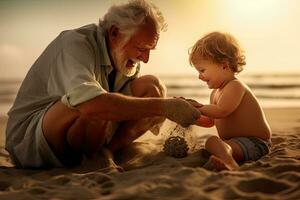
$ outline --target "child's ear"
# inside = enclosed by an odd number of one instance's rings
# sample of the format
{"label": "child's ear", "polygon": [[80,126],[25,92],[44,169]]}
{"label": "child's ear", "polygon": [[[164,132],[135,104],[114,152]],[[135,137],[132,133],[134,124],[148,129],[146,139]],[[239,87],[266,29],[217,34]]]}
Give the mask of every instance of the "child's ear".
{"label": "child's ear", "polygon": [[222,64],[222,66],[224,70],[228,68],[229,68],[229,62],[227,61],[223,61]]}

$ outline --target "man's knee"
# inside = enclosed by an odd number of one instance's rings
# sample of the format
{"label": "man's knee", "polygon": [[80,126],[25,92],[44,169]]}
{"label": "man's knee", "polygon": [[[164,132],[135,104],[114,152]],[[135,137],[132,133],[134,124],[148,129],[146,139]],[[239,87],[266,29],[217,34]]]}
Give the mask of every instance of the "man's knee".
{"label": "man's knee", "polygon": [[166,95],[166,88],[162,81],[155,76],[151,75],[144,75],[146,76],[142,76],[132,81],[131,85],[131,89],[133,94],[133,96],[140,97],[165,97]]}

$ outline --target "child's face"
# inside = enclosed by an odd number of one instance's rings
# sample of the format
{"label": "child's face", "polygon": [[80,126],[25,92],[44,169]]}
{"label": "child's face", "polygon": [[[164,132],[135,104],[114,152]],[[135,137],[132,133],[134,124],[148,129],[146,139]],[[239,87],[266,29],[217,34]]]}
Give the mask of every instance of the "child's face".
{"label": "child's face", "polygon": [[226,80],[225,73],[224,69],[221,64],[218,64],[210,60],[205,59],[201,58],[199,58],[194,61],[194,65],[196,69],[199,73],[199,79],[205,82],[207,82],[206,83],[210,89],[216,89],[222,87],[222,86]]}

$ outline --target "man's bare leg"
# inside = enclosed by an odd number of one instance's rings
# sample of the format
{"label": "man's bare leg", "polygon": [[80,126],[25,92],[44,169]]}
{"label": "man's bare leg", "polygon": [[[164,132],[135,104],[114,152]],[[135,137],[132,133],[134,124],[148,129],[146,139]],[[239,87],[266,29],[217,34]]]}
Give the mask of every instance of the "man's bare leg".
{"label": "man's bare leg", "polygon": [[218,170],[233,170],[238,168],[239,166],[236,162],[242,160],[243,156],[243,155],[242,151],[238,145],[233,142],[229,141],[231,140],[225,142],[216,136],[213,136],[207,139],[205,146],[206,150],[210,152],[212,154],[209,160],[214,167]]}
{"label": "man's bare leg", "polygon": [[60,101],[57,101],[46,113],[43,119],[42,129],[45,137],[49,145],[52,150],[63,164],[67,166],[78,165],[82,159],[83,154],[84,155],[90,156],[94,153],[102,146],[105,140],[106,132],[108,126],[110,122],[107,121],[90,118],[81,114],[78,110],[69,108]]}
{"label": "man's bare leg", "polygon": [[[108,145],[110,151],[114,152],[132,143],[132,142],[154,126],[163,122],[166,118],[157,117],[152,118],[144,118],[139,120],[123,122],[117,130],[111,141]],[[160,80],[153,76],[147,75],[149,76],[143,76],[131,82],[131,88],[133,96],[138,97],[160,97],[164,98],[166,95],[166,87],[162,84]]]}
{"label": "man's bare leg", "polygon": [[[119,171],[123,171],[123,168],[115,164],[114,162],[112,153],[132,143],[132,142],[154,126],[163,122],[166,119],[159,117],[154,117],[152,118],[145,118],[138,120],[132,120],[123,122],[116,131],[111,141],[108,145],[109,152],[103,146],[102,152],[106,152],[106,154],[99,154],[105,157],[100,159],[98,154],[94,155],[92,159],[94,163],[99,163],[99,165],[104,162],[108,162],[109,166],[108,167],[117,169]],[[138,97],[165,97],[166,90],[164,86],[156,77],[150,76],[143,76],[131,82],[131,89],[133,96]]]}
{"label": "man's bare leg", "polygon": [[[69,108],[60,101],[57,101],[46,113],[43,119],[42,127],[44,135],[52,150],[63,164],[68,165],[76,165],[81,159],[84,154],[90,157],[94,157],[94,153],[95,153],[102,148],[109,130],[109,127],[111,122],[87,116],[85,116],[77,110]],[[153,125],[163,121],[164,119],[158,117],[150,119],[143,119],[136,121],[127,121],[122,124],[117,131],[117,133],[110,143],[109,147],[112,152],[122,147],[127,145],[150,129]],[[133,81],[132,88],[133,95],[139,97],[165,97],[165,88],[159,81],[159,80],[152,76],[144,76]]]}

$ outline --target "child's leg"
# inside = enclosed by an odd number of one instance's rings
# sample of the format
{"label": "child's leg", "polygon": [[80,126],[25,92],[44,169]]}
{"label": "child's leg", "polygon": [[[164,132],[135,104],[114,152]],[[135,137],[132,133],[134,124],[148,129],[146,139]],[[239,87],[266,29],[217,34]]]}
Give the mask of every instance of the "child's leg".
{"label": "child's leg", "polygon": [[210,152],[213,155],[209,158],[211,162],[217,170],[232,170],[238,168],[239,166],[236,161],[239,161],[243,159],[243,155],[242,151],[239,146],[239,145],[229,140],[227,141],[222,141],[219,137],[215,136],[213,136],[207,139],[205,146],[206,150]]}

